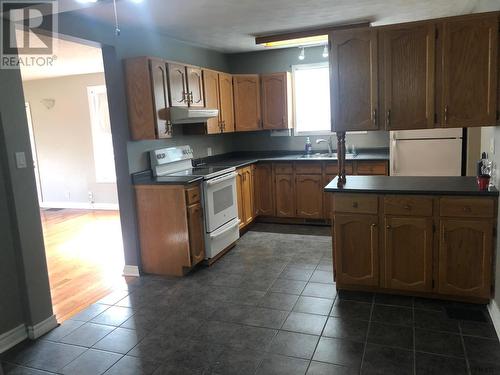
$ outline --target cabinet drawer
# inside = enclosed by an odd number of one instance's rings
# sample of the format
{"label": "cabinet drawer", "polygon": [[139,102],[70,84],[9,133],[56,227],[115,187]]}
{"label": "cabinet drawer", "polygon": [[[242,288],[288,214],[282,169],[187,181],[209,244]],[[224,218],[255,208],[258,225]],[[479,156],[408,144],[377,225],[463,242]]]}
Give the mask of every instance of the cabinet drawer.
{"label": "cabinet drawer", "polygon": [[186,189],[186,197],[187,205],[190,205],[196,203],[200,201],[200,196],[201,196],[199,187],[191,187],[193,188]]}
{"label": "cabinet drawer", "polygon": [[353,194],[355,195],[347,194],[334,194],[334,212],[359,213],[374,214],[378,213],[378,196],[374,195],[372,196]]}
{"label": "cabinet drawer", "polygon": [[293,167],[291,163],[273,163],[275,175],[276,174],[292,174],[293,172]]}
{"label": "cabinet drawer", "polygon": [[358,162],[357,165],[357,174],[360,175],[386,175],[387,173],[387,163],[385,162]]}
{"label": "cabinet drawer", "polygon": [[440,198],[440,216],[457,217],[480,217],[489,218],[494,216],[494,201],[491,199],[465,198]]}
{"label": "cabinet drawer", "polygon": [[297,174],[321,174],[322,172],[322,167],[320,162],[308,162],[306,163],[296,163],[295,166],[295,170]]}
{"label": "cabinet drawer", "polygon": [[[338,174],[338,163],[329,163],[325,165],[325,170],[326,174]],[[345,166],[346,173],[347,175],[351,175],[353,172],[353,168],[351,163],[347,162]]]}
{"label": "cabinet drawer", "polygon": [[384,208],[385,214],[394,215],[426,216],[432,216],[433,202],[432,198],[418,197],[390,196],[386,196],[384,199]]}

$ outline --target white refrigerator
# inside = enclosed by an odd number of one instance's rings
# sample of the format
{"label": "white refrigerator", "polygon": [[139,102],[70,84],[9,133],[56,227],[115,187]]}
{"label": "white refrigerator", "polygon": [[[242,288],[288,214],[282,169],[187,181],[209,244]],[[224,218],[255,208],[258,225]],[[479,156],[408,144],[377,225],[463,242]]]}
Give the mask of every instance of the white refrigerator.
{"label": "white refrigerator", "polygon": [[462,143],[463,131],[460,127],[451,129],[440,129],[418,130],[394,131],[390,131],[390,174],[394,176],[460,176],[462,171]]}

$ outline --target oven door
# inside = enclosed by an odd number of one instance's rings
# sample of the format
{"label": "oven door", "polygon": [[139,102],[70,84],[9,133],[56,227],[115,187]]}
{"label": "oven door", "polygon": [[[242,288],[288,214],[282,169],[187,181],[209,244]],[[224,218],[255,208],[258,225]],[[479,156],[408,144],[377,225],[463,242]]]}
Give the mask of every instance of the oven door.
{"label": "oven door", "polygon": [[223,225],[234,219],[238,216],[236,185],[237,172],[232,172],[211,179],[204,182],[204,194],[206,231],[210,233],[214,231]]}

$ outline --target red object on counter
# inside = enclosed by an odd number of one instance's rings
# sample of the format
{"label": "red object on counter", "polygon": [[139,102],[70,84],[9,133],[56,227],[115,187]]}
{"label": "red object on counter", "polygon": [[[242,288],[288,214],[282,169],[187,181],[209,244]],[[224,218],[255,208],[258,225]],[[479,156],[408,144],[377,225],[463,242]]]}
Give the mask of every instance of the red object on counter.
{"label": "red object on counter", "polygon": [[487,191],[488,189],[490,178],[490,176],[488,175],[482,175],[477,177],[477,182],[480,190],[483,191]]}

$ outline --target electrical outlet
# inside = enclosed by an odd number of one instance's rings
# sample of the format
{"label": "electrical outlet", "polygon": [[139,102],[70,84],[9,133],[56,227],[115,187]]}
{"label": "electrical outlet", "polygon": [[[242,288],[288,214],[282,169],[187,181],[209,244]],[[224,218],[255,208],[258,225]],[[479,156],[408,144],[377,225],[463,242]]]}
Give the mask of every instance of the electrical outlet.
{"label": "electrical outlet", "polygon": [[25,152],[16,152],[15,155],[16,162],[16,166],[18,169],[22,169],[27,168],[27,164]]}
{"label": "electrical outlet", "polygon": [[490,145],[489,150],[491,155],[494,155],[495,153],[495,141],[493,137],[491,140],[490,138]]}
{"label": "electrical outlet", "polygon": [[212,148],[211,147],[207,147],[207,156],[212,156]]}
{"label": "electrical outlet", "polygon": [[94,203],[94,193],[91,191],[89,191],[88,194],[88,198],[90,203]]}
{"label": "electrical outlet", "polygon": [[67,200],[69,201],[71,199],[71,195],[70,191],[66,191],[65,195]]}

